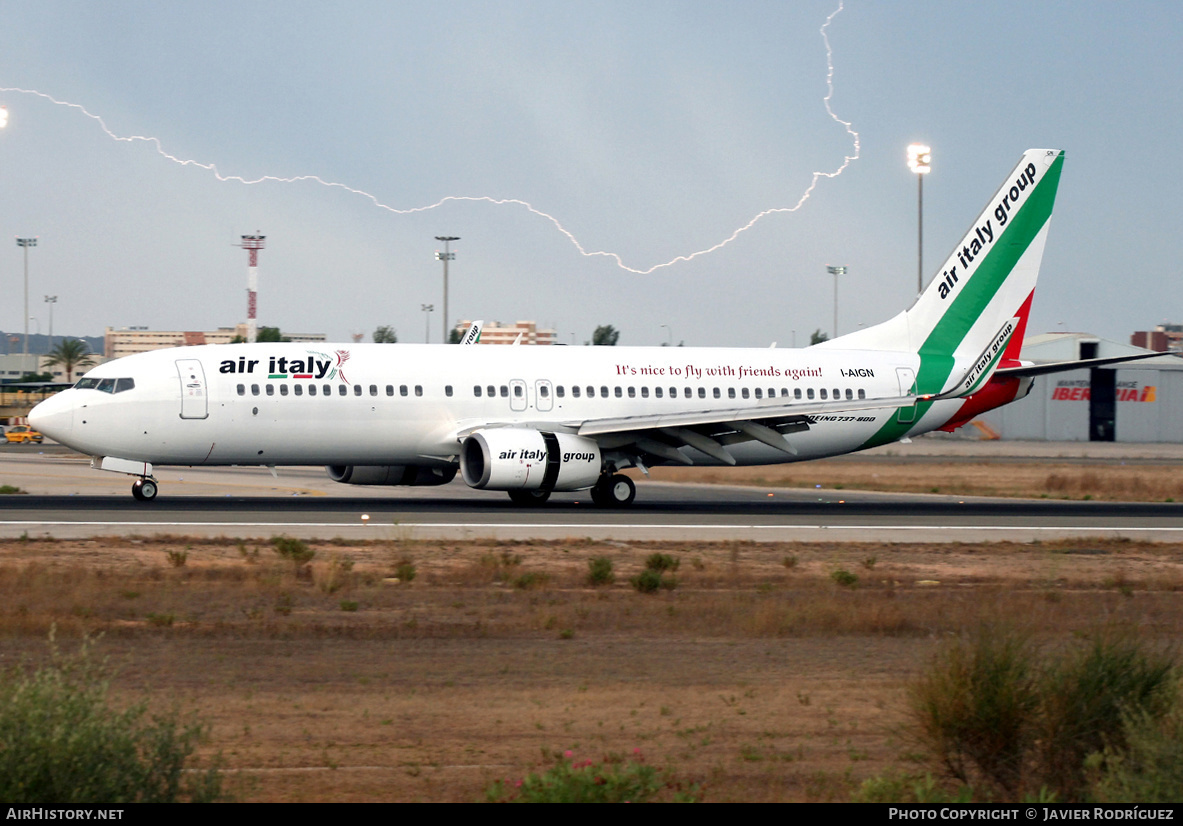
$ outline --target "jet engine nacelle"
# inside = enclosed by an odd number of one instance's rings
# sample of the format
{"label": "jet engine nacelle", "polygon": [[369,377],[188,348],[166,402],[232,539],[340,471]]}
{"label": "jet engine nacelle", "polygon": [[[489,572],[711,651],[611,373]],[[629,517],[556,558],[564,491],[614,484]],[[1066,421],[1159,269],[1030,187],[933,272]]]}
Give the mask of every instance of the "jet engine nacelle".
{"label": "jet engine nacelle", "polygon": [[452,481],[456,474],[456,467],[396,466],[336,466],[330,465],[325,467],[329,477],[336,482],[355,485],[414,486],[431,486],[447,484]]}
{"label": "jet engine nacelle", "polygon": [[598,444],[590,439],[570,434],[545,432],[526,428],[497,428],[478,431],[467,437],[461,446],[460,463],[462,476],[466,484],[476,489],[566,491],[590,488],[598,481],[601,471],[601,456]]}

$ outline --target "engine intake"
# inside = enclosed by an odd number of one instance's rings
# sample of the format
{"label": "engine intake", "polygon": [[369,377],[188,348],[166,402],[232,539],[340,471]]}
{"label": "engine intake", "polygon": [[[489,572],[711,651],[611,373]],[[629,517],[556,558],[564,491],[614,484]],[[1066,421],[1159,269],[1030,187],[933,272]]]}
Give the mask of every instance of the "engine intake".
{"label": "engine intake", "polygon": [[501,428],[478,431],[467,437],[461,446],[460,465],[463,480],[472,488],[495,490],[516,490],[567,491],[585,489],[595,485],[601,473],[601,456],[599,446],[594,440],[570,434],[545,432],[527,428]]}

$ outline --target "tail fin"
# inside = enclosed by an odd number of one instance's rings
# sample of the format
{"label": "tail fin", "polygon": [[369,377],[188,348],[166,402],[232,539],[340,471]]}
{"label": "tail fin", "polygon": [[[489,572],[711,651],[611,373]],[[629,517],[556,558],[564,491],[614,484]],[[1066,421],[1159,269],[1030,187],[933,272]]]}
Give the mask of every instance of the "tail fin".
{"label": "tail fin", "polygon": [[917,393],[938,394],[949,389],[947,383],[960,381],[965,367],[979,357],[1010,319],[1017,319],[1018,334],[1011,337],[1007,350],[1020,345],[1040,265],[1064,157],[1063,150],[1032,149],[1027,151],[913,306],[888,322],[823,343],[830,348],[888,349],[918,353],[922,360],[917,376]]}

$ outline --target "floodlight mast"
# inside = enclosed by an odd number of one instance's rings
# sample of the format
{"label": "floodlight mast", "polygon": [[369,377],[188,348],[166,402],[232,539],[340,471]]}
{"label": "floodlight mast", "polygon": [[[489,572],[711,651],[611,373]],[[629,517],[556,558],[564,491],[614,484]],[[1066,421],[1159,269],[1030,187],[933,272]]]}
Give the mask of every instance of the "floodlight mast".
{"label": "floodlight mast", "polygon": [[907,161],[909,169],[917,175],[918,187],[918,294],[923,291],[923,180],[925,175],[931,171],[931,147],[921,144],[912,144],[907,147]]}
{"label": "floodlight mast", "polygon": [[447,343],[449,339],[448,318],[448,262],[455,259],[455,253],[449,251],[449,243],[461,239],[454,236],[436,236],[435,240],[444,242],[445,248],[443,252],[436,251],[436,259],[443,261],[443,296],[442,311],[443,343]]}
{"label": "floodlight mast", "polygon": [[28,356],[28,338],[29,334],[28,329],[29,310],[28,301],[28,248],[37,246],[38,237],[16,237],[16,244],[24,249],[24,341],[22,354]]}
{"label": "floodlight mast", "polygon": [[834,303],[833,326],[833,337],[838,338],[838,276],[846,274],[847,270],[846,266],[827,266],[827,271],[834,276]]}
{"label": "floodlight mast", "polygon": [[44,295],[44,302],[49,304],[49,329],[48,352],[52,352],[53,348],[53,316],[54,306],[58,300],[58,296]]}

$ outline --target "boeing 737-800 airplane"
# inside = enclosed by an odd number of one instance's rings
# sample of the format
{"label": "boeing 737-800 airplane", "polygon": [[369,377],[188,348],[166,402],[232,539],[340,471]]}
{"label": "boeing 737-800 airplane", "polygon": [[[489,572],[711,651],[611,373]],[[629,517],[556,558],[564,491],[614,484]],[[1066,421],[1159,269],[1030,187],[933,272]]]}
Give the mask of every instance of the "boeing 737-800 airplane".
{"label": "boeing 737-800 airplane", "polygon": [[1063,151],[1032,149],[1022,158],[912,307],[882,324],[803,349],[564,347],[463,347],[427,345],[265,343],[184,347],[138,354],[97,366],[69,389],[39,404],[28,417],[31,424],[60,443],[92,456],[92,467],[134,475],[135,498],[150,501],[157,495],[154,465],[325,465],[334,481],[362,485],[438,485],[451,481],[458,470],[473,489],[507,491],[515,504],[543,503],[552,491],[590,490],[594,502],[607,506],[628,505],[636,489],[622,469],[662,464],[747,465],[797,461],[853,452],[936,429],[952,430],[980,413],[1025,396],[1038,369],[1018,359],[1064,157]]}

